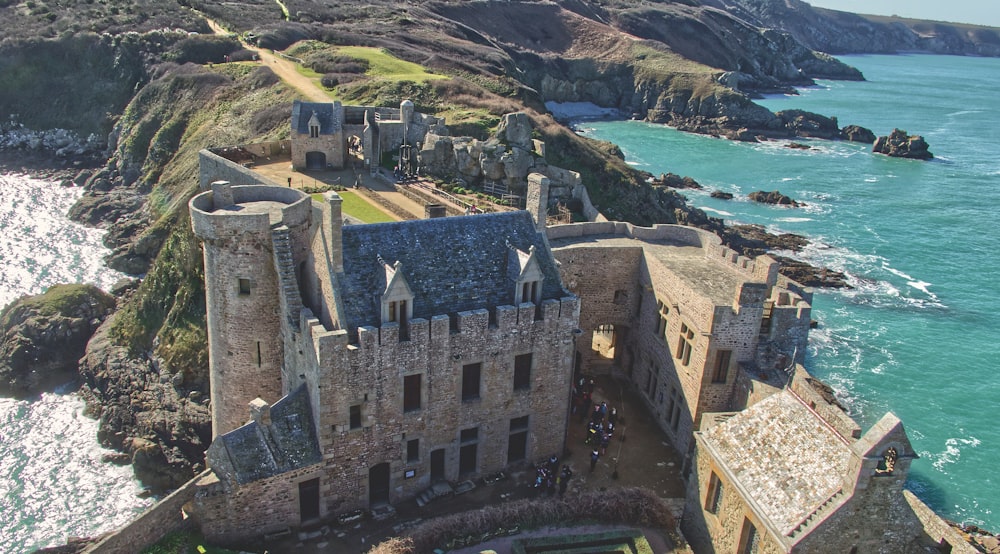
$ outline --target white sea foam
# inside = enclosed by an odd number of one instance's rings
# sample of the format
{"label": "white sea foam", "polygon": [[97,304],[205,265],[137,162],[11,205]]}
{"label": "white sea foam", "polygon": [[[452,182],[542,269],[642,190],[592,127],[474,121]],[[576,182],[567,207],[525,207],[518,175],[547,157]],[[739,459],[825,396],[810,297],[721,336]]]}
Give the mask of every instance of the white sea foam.
{"label": "white sea foam", "polygon": [[786,217],[784,218],[777,218],[776,221],[782,222],[786,222],[795,223],[813,221],[813,218],[801,217]]}
{"label": "white sea foam", "polygon": [[96,440],[98,422],[83,415],[84,402],[73,395],[45,394],[35,402],[0,399],[0,417],[3,439],[0,443],[0,467],[5,478],[0,486],[0,494],[5,500],[5,509],[0,510],[0,552],[27,552],[43,547],[64,544],[67,536],[92,536],[121,527],[154,501],[137,497],[138,489],[130,466],[117,466],[101,460],[108,451],[100,448]]}
{"label": "white sea foam", "polygon": [[956,437],[948,438],[945,442],[945,447],[943,451],[936,453],[926,452],[925,456],[930,459],[934,460],[931,465],[939,471],[944,472],[947,465],[954,464],[960,460],[962,452],[964,448],[977,448],[982,442],[977,438],[971,437]]}
{"label": "white sea foam", "polygon": [[[32,402],[0,399],[0,475],[0,497],[6,502],[0,513],[0,552],[23,552],[65,543],[67,536],[92,536],[123,525],[153,501],[137,498],[137,486],[129,466],[121,467],[100,461],[105,452],[96,442],[97,422],[82,415],[83,402],[73,395],[46,394]],[[107,268],[100,259],[108,252],[101,241],[104,231],[88,228],[71,222],[64,216],[83,191],[17,175],[0,174],[0,262],[0,306],[26,294],[38,294],[52,284],[90,282],[107,289],[123,275]]]}
{"label": "white sea foam", "polygon": [[59,283],[93,283],[107,290],[124,275],[105,266],[101,259],[108,251],[102,244],[103,230],[88,228],[68,220],[65,214],[82,193],[81,189],[73,187],[60,187],[54,183],[11,174],[0,174],[0,226],[4,231],[0,236],[0,261],[5,269],[0,275],[0,306],[4,306],[20,296],[27,294],[38,294],[51,285]]}
{"label": "white sea foam", "polygon": [[717,214],[726,217],[732,217],[734,214],[730,212],[707,207],[701,207],[700,209],[706,212]]}

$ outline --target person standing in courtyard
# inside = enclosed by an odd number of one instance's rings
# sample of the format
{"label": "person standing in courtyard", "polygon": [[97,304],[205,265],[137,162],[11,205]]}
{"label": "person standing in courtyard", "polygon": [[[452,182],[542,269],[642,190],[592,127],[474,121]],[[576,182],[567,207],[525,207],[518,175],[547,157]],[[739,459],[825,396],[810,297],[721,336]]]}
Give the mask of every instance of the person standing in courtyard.
{"label": "person standing in courtyard", "polygon": [[559,489],[559,496],[563,497],[568,487],[569,481],[573,474],[571,469],[568,464],[564,464],[561,472],[558,479]]}
{"label": "person standing in courtyard", "polygon": [[591,454],[590,463],[590,471],[593,472],[597,464],[600,457],[600,451],[595,447]]}

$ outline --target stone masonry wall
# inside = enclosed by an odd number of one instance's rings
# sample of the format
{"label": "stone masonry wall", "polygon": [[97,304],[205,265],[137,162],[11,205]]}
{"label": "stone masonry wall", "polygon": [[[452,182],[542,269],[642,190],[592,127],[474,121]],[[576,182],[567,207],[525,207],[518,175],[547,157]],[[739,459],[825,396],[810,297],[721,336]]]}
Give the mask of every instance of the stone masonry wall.
{"label": "stone masonry wall", "polygon": [[[642,248],[573,247],[554,249],[553,254],[559,263],[561,278],[567,289],[579,296],[581,305],[579,327],[583,331],[575,346],[581,357],[582,366],[585,371],[593,371],[592,367],[604,360],[591,347],[593,333],[600,325],[614,324],[619,349],[626,348],[639,306],[641,293],[638,276],[642,252]],[[630,368],[622,368],[627,372]]]}
{"label": "stone masonry wall", "polygon": [[206,190],[209,184],[216,181],[227,181],[234,185],[255,185],[253,184],[276,186],[281,184],[274,183],[250,169],[213,153],[206,149],[199,151],[199,185],[202,190]]}
{"label": "stone masonry wall", "polygon": [[266,534],[301,526],[298,484],[320,476],[319,465],[315,465],[228,489],[211,474],[197,480],[197,492],[192,501],[191,508],[201,527],[201,531],[208,540],[224,544],[237,541],[245,542],[248,537],[261,537]]}
{"label": "stone masonry wall", "polygon": [[[703,443],[699,441],[696,448],[694,463],[696,467],[688,484],[688,491],[682,523],[682,532],[695,552],[737,552],[746,520],[754,525],[760,538],[757,554],[780,554],[787,551],[783,545],[743,501],[736,486],[723,469],[715,466]],[[714,472],[723,486],[717,513],[710,513],[705,509],[708,504],[709,482]],[[849,552],[844,550],[822,548],[811,552]]]}
{"label": "stone masonry wall", "polygon": [[[432,450],[444,449],[444,478],[453,481],[491,473],[509,466],[507,458],[512,419],[528,416],[528,438],[524,462],[533,462],[563,450],[572,366],[572,338],[579,316],[579,302],[574,296],[558,300],[543,300],[540,320],[533,304],[497,307],[494,318],[485,309],[459,313],[453,329],[449,316],[410,320],[407,339],[400,340],[400,327],[395,323],[359,328],[357,344],[348,344],[345,331],[328,332],[316,320],[304,326],[304,339],[311,347],[303,349],[295,373],[300,373],[313,391],[320,382],[318,431],[324,455],[324,471],[321,481],[322,513],[331,514],[369,507],[369,469],[381,463],[390,464],[390,502],[411,498],[431,485],[430,460]],[[463,365],[481,364],[479,398],[462,400]],[[403,412],[404,377],[421,375],[421,401],[419,410]],[[514,357],[532,353],[530,384],[525,390],[513,390]],[[461,447],[476,443],[475,470],[460,476],[459,465]],[[361,406],[362,424],[359,429],[350,429],[350,408],[353,404]],[[419,439],[418,459],[407,461],[407,440]],[[461,443],[461,430],[479,428],[476,440]]]}
{"label": "stone masonry wall", "polygon": [[194,498],[197,490],[196,481],[209,474],[207,470],[152,506],[142,514],[125,525],[84,550],[83,554],[132,554],[154,544],[171,532],[184,529],[190,526],[192,521],[186,518],[182,512],[183,507]]}

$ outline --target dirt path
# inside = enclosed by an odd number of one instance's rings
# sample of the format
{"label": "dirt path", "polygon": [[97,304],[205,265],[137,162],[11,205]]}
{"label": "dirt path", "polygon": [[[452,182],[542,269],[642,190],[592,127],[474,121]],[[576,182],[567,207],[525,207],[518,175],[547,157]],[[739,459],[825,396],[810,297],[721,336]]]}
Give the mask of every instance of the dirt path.
{"label": "dirt path", "polygon": [[[278,55],[272,50],[259,48],[241,41],[241,45],[245,48],[256,53],[261,64],[268,67],[288,85],[297,91],[307,100],[315,102],[331,102],[332,98],[312,80],[298,72],[296,63]],[[206,17],[207,24],[216,34],[227,35],[232,34],[212,20]]]}

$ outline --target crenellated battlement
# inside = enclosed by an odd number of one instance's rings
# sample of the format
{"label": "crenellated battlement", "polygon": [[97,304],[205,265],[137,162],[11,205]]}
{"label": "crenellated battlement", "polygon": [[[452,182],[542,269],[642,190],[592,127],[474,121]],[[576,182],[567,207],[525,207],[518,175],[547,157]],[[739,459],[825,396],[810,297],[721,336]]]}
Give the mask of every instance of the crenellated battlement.
{"label": "crenellated battlement", "polygon": [[541,328],[556,331],[562,323],[570,331],[576,328],[580,304],[579,297],[567,296],[558,300],[552,299],[542,301],[538,308],[532,303],[523,303],[518,306],[505,305],[496,307],[492,314],[488,309],[469,310],[450,315],[436,315],[429,318],[414,318],[407,323],[405,338],[401,339],[401,325],[397,322],[388,322],[378,326],[362,326],[357,329],[357,341],[352,342],[346,330],[327,330],[308,308],[302,309],[301,324],[303,335],[309,340],[321,367],[338,350],[356,351],[363,356],[387,348],[398,348],[401,343],[415,349],[447,346],[458,337],[473,342],[481,342],[491,336],[512,336],[520,334],[529,334]]}

